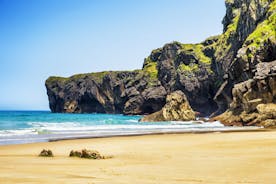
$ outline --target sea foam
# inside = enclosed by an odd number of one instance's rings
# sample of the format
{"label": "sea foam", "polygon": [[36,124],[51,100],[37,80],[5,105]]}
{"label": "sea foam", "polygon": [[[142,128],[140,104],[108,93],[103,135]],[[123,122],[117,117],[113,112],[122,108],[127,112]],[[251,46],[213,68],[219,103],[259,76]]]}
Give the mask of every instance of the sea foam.
{"label": "sea foam", "polygon": [[[47,141],[55,139],[80,138],[87,137],[103,137],[107,136],[130,135],[148,134],[157,133],[167,133],[190,132],[220,131],[237,130],[244,128],[245,127],[226,127],[218,121],[212,122],[205,122],[197,120],[195,121],[182,121],[160,122],[156,122],[152,123],[148,122],[137,122],[142,116],[128,116],[118,115],[96,114],[53,114],[49,112],[35,112],[30,111],[26,112],[16,112],[10,113],[0,112],[0,144],[12,144]],[[250,129],[250,126],[245,128]],[[253,129],[257,127],[252,127]]]}

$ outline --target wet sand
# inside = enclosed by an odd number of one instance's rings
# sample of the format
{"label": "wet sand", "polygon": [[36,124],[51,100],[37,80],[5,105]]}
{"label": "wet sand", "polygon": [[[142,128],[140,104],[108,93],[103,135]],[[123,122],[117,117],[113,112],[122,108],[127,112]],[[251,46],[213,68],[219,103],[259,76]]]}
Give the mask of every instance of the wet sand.
{"label": "wet sand", "polygon": [[[95,183],[106,184],[114,183],[119,184],[149,183],[156,184],[162,183],[166,184],[185,183],[275,183],[276,179],[276,131],[262,131],[258,132],[242,132],[220,133],[190,134],[173,134],[120,137],[104,138],[69,140],[54,142],[14,145],[0,146],[0,183],[80,183],[91,184]],[[108,156],[112,154],[113,158],[101,160],[93,160],[68,157],[70,150],[83,148],[92,149],[96,149],[102,154]],[[51,149],[56,157],[53,158],[46,158],[37,156],[43,148]]]}

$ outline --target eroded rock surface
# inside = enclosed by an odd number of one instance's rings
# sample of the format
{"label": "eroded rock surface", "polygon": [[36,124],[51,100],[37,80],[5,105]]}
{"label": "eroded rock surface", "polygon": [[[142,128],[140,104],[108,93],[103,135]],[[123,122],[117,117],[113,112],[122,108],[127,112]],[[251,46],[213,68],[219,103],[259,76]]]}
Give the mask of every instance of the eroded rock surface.
{"label": "eroded rock surface", "polygon": [[167,92],[157,79],[152,78],[146,71],[139,70],[131,72],[108,72],[85,74],[76,75],[69,78],[51,77],[46,81],[47,94],[49,98],[50,108],[52,112],[81,113],[91,113],[95,112],[102,113],[113,113],[136,114],[141,114],[154,112],[160,110],[165,103],[165,99]]}
{"label": "eroded rock surface", "polygon": [[167,96],[165,105],[161,110],[156,112],[149,115],[144,116],[140,121],[145,122],[149,122],[168,121],[184,121],[195,120],[195,113],[190,106],[188,101],[184,93],[183,92],[178,90],[178,91],[173,92]]}
{"label": "eroded rock surface", "polygon": [[241,83],[235,85],[232,91],[233,96],[233,100],[228,110],[222,114],[214,118],[215,120],[219,120],[226,125],[255,125],[269,127],[276,126],[276,103],[276,61],[266,63],[259,63],[256,67],[256,72],[254,78],[248,80]]}
{"label": "eroded rock surface", "polygon": [[222,77],[217,79],[220,81],[221,85],[214,98],[217,103],[219,108],[213,115],[217,115],[222,113],[228,108],[232,100],[232,90],[234,85],[253,78],[257,64],[263,62],[270,62],[276,59],[276,35],[275,31],[276,23],[276,4],[275,0],[261,1],[263,0],[248,0],[244,1],[240,0],[226,0],[226,4],[227,12],[223,20],[224,30],[223,34],[219,38],[215,47],[215,60],[221,71],[220,72]]}

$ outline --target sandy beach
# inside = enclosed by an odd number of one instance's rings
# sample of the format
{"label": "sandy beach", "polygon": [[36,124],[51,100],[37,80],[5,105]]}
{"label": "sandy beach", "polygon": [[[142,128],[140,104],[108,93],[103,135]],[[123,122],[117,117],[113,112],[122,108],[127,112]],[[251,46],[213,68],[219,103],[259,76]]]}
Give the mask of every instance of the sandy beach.
{"label": "sandy beach", "polygon": [[[139,184],[148,183],[156,184],[163,183],[169,184],[181,183],[275,183],[276,179],[276,131],[269,131],[265,132],[243,132],[221,133],[189,134],[171,134],[105,138],[71,140],[52,142],[17,145],[0,146],[0,183],[83,183],[88,184],[99,183],[103,184],[118,183],[141,183]],[[93,160],[67,157],[71,149],[95,149],[104,155],[112,155],[114,158],[101,160]],[[43,148],[51,149],[56,157],[53,158],[46,158],[37,156]]]}

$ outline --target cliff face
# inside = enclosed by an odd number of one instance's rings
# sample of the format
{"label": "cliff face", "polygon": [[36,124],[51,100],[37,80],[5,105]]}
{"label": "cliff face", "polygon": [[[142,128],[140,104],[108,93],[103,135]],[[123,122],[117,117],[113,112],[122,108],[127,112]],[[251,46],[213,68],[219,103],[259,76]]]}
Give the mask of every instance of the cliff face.
{"label": "cliff face", "polygon": [[227,12],[223,20],[224,30],[223,34],[220,37],[215,48],[215,56],[217,65],[222,69],[221,73],[224,74],[223,83],[214,98],[219,106],[218,111],[214,114],[220,114],[226,110],[231,102],[232,98],[231,90],[235,84],[252,78],[256,69],[256,64],[263,62],[268,62],[276,59],[276,39],[275,35],[276,9],[276,4],[275,0],[247,0],[243,1],[239,0],[227,0],[226,2]]}
{"label": "cliff face", "polygon": [[[223,32],[221,35],[211,37],[198,44],[184,44],[177,42],[166,44],[161,48],[153,50],[150,55],[144,61],[143,68],[140,70],[120,72],[105,72],[76,75],[68,78],[54,77],[48,78],[46,82],[47,93],[49,98],[50,106],[52,112],[65,112],[88,113],[94,112],[109,113],[140,114],[146,114],[158,111],[165,105],[167,95],[177,90],[183,91],[188,99],[190,106],[202,116],[210,115],[214,116],[222,113],[227,109],[238,114],[245,110],[234,110],[233,103],[246,103],[245,95],[239,95],[240,100],[237,101],[236,90],[238,86],[247,86],[247,90],[255,94],[250,100],[258,99],[262,99],[263,104],[274,104],[276,99],[274,91],[269,101],[266,95],[263,96],[259,94],[261,89],[254,86],[260,86],[256,72],[258,67],[260,67],[259,63],[270,63],[274,68],[276,57],[276,37],[275,33],[276,21],[276,0],[226,0],[226,14],[222,22],[224,27]],[[271,83],[266,80],[275,82],[274,73],[262,73],[268,77],[262,85],[267,88]],[[249,113],[257,112],[257,108],[253,108]],[[242,82],[242,85],[235,85]],[[242,123],[246,125],[249,123]]]}
{"label": "cliff face", "polygon": [[[275,117],[275,108],[276,96],[275,91],[276,75],[275,71],[276,62],[274,61],[276,57],[276,0],[265,1],[259,0],[248,0],[246,1],[236,1],[226,2],[227,9],[227,13],[224,19],[224,32],[221,37],[226,35],[229,30],[234,27],[229,37],[227,48],[225,53],[220,55],[216,53],[216,59],[217,63],[221,63],[223,71],[225,74],[223,83],[214,98],[219,105],[219,108],[215,115],[220,114],[228,109],[225,113],[214,118],[221,121],[227,125],[251,125],[276,126]],[[270,109],[269,113],[261,109]],[[268,124],[266,120],[270,122]]]}
{"label": "cliff face", "polygon": [[276,61],[271,62],[267,62],[256,64],[256,71],[253,78],[240,83],[236,84],[233,89],[233,99],[228,110],[222,114],[214,118],[214,120],[219,120],[223,123],[227,125],[255,125],[269,127],[273,126],[274,128],[276,125],[276,106],[275,102],[276,92]]}
{"label": "cliff face", "polygon": [[216,37],[213,37],[202,43],[198,44],[182,44],[178,42],[175,42],[168,44],[161,48],[154,50],[149,57],[145,59],[144,66],[145,68],[148,65],[156,65],[158,73],[157,77],[161,84],[166,90],[168,94],[174,91],[179,90],[183,91],[186,95],[190,102],[191,107],[202,115],[208,115],[214,111],[217,107],[213,99],[218,86],[216,82],[216,75],[212,67],[213,61],[213,50],[209,47],[217,41]]}
{"label": "cliff face", "polygon": [[86,113],[91,113],[95,112],[102,113],[113,113],[136,114],[141,114],[154,112],[160,110],[165,103],[166,91],[159,81],[154,78],[151,73],[145,70],[136,70],[138,71],[126,72],[107,72],[83,74],[73,76],[69,78],[51,77],[47,79],[46,83],[47,93],[49,98],[50,108],[52,112]]}

